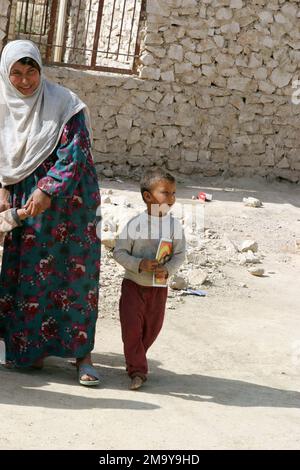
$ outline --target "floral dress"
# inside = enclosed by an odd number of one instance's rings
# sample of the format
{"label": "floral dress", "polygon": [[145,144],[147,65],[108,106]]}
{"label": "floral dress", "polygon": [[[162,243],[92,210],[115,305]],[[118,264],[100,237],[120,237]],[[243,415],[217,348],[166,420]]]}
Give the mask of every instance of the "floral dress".
{"label": "floral dress", "polygon": [[38,217],[25,219],[21,227],[16,228],[6,236],[4,247],[0,284],[0,328],[6,344],[7,360],[20,367],[32,366],[34,362],[47,356],[73,357],[82,358],[93,349],[98,306],[98,298],[100,259],[100,241],[97,235],[97,225],[99,221],[96,213],[100,203],[100,197],[96,173],[90,151],[90,143],[82,110],[70,119],[64,128],[60,141],[54,152],[30,175],[20,182],[7,188],[11,194],[11,203],[13,207],[19,207],[25,203],[31,194],[37,187],[51,196],[51,207]]}

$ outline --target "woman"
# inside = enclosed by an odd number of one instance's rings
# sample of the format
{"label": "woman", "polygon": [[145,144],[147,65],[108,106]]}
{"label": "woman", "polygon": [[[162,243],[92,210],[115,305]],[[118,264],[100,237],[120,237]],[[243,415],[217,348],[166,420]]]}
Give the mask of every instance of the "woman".
{"label": "woman", "polygon": [[71,91],[48,81],[43,77],[41,57],[38,49],[31,41],[17,40],[7,44],[2,52],[0,67],[0,152],[0,210],[25,205],[34,217],[24,221],[22,227],[17,228],[5,239],[0,286],[0,317],[6,345],[8,363],[20,367],[42,367],[45,356],[75,357],[79,373],[79,382],[84,385],[97,385],[99,381],[98,373],[92,365],[90,352],[93,348],[97,315],[100,258],[100,243],[96,235],[96,210],[100,203],[99,188],[90,150],[89,122],[86,105]]}

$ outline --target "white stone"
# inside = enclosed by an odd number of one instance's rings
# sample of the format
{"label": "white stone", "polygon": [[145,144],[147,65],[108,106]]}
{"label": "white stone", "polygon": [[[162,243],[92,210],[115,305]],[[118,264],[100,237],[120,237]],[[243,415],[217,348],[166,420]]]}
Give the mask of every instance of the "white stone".
{"label": "white stone", "polygon": [[243,0],[231,0],[230,3],[230,8],[237,9],[241,9],[243,6]]}
{"label": "white stone", "polygon": [[134,128],[130,133],[129,138],[128,136],[127,143],[128,145],[132,145],[136,143],[140,140],[141,134],[141,133],[140,129],[136,128]]}
{"label": "white stone", "polygon": [[219,48],[223,48],[225,40],[224,40],[223,36],[219,35],[215,35],[214,38],[214,40],[216,44]]}
{"label": "white stone", "polygon": [[142,79],[155,80],[159,80],[161,72],[159,68],[145,67],[143,67],[140,73],[140,78]]}
{"label": "white stone", "polygon": [[152,54],[146,51],[141,55],[140,59],[143,64],[147,66],[152,65],[155,63],[155,60]]}
{"label": "white stone", "polygon": [[252,197],[246,197],[242,199],[244,200],[243,201],[244,205],[249,207],[253,207],[257,208],[262,206],[262,204],[260,200],[256,198]]}
{"label": "white stone", "polygon": [[265,272],[266,271],[262,268],[254,267],[252,268],[251,268],[247,271],[251,274],[258,277],[263,277]]}
{"label": "white stone", "polygon": [[198,160],[198,152],[196,151],[187,150],[183,150],[182,154],[185,160],[189,162],[194,162]]}
{"label": "white stone", "polygon": [[183,60],[183,47],[179,45],[173,44],[175,45],[171,45],[168,51],[168,57],[171,59],[173,59],[179,62],[182,62]]}
{"label": "white stone", "polygon": [[216,16],[217,19],[220,20],[228,20],[232,18],[233,14],[231,9],[227,8],[219,8],[221,9],[217,9]]}
{"label": "white stone", "polygon": [[191,63],[176,63],[175,66],[175,73],[178,74],[186,74],[192,72],[192,70],[193,68]]}
{"label": "white stone", "polygon": [[166,6],[166,2],[163,0],[151,0],[146,2],[146,10],[148,14],[169,17],[170,15],[170,9]]}
{"label": "white stone", "polygon": [[164,43],[163,39],[160,34],[156,33],[147,33],[145,36],[144,41],[146,45],[160,45]]}
{"label": "white stone", "polygon": [[199,54],[191,52],[187,52],[185,55],[185,58],[191,62],[194,66],[200,66],[201,62],[201,58]]}
{"label": "white stone", "polygon": [[117,125],[119,129],[127,129],[127,130],[131,129],[132,125],[132,118],[128,117],[130,116],[121,115],[123,116],[118,115],[116,118]]}
{"label": "white stone", "polygon": [[234,34],[234,35],[239,33],[240,31],[240,27],[239,23],[235,22],[227,24],[226,24],[222,26],[221,27],[220,29],[222,33],[227,34]]}
{"label": "white stone", "polygon": [[290,3],[285,3],[281,8],[281,12],[286,16],[291,18],[294,19],[296,18],[298,9],[297,9],[296,5],[294,5]]}
{"label": "white stone", "polygon": [[260,81],[258,82],[259,90],[261,91],[268,94],[273,94],[276,89],[277,88],[268,82],[266,81]]}
{"label": "white stone", "polygon": [[278,88],[282,88],[288,85],[290,82],[292,78],[292,74],[278,68],[276,68],[272,73],[270,77],[270,79],[274,85],[278,87]]}
{"label": "white stone", "polygon": [[204,271],[198,268],[196,269],[192,269],[192,270],[188,272],[188,281],[190,286],[195,288],[204,284],[208,277],[208,274]]}
{"label": "white stone", "polygon": [[248,252],[242,253],[239,256],[239,263],[240,265],[253,264],[258,264],[260,263],[260,259],[251,251],[246,251]]}
{"label": "white stone", "polygon": [[170,287],[175,290],[182,290],[186,289],[188,285],[187,282],[184,277],[177,275],[175,275],[171,278],[170,283]]}
{"label": "white stone", "polygon": [[235,62],[233,58],[228,54],[224,54],[220,53],[215,57],[216,62],[227,67],[231,67],[234,63]]}
{"label": "white stone", "polygon": [[244,91],[248,88],[251,82],[251,79],[239,77],[230,77],[228,80],[228,88],[231,89],[235,90]]}
{"label": "white stone", "polygon": [[269,11],[265,10],[258,13],[258,17],[259,17],[261,22],[265,24],[273,23],[273,14]]}
{"label": "white stone", "polygon": [[254,75],[257,80],[262,80],[262,81],[266,79],[268,75],[268,71],[267,68],[263,67],[259,67],[258,69],[254,70]]}
{"label": "white stone", "polygon": [[278,13],[274,15],[275,21],[280,24],[283,24],[288,23],[288,20],[286,16],[280,13]]}
{"label": "white stone", "polygon": [[170,71],[161,72],[161,78],[163,81],[170,82],[174,82],[175,80],[175,78],[173,70],[168,70]]}
{"label": "white stone", "polygon": [[285,169],[290,168],[290,164],[287,158],[285,156],[277,165],[278,168],[282,168]]}
{"label": "white stone", "polygon": [[249,251],[256,252],[258,251],[258,244],[256,241],[247,239],[242,242],[239,248],[240,253],[241,252],[245,252]]}

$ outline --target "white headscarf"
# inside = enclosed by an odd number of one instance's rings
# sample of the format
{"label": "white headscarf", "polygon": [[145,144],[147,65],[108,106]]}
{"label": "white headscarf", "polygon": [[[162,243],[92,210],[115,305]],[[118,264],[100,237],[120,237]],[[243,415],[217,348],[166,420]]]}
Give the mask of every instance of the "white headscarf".
{"label": "white headscarf", "polygon": [[0,181],[3,186],[18,183],[32,173],[54,150],[60,138],[63,129],[69,119],[81,110],[85,111],[87,120],[86,124],[91,136],[90,125],[87,107],[74,93],[63,87],[48,81],[41,75],[39,86],[32,96],[26,96],[20,93],[11,83],[9,79],[10,70],[14,63],[24,57],[29,57],[35,60],[42,70],[42,62],[39,50],[33,42],[26,40],[18,40],[7,43],[2,52],[0,66]]}

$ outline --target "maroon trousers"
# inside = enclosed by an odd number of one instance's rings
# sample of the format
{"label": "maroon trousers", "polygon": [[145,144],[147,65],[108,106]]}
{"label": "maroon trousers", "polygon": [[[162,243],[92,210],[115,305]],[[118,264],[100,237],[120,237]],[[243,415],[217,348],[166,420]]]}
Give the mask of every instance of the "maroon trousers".
{"label": "maroon trousers", "polygon": [[145,379],[147,378],[148,367],[146,356],[147,351],[157,337],[163,324],[167,294],[167,287],[147,287],[141,286],[130,280],[124,279],[122,285],[120,304],[120,318],[125,357],[128,375],[132,378],[138,375]]}

